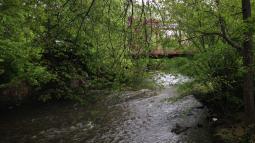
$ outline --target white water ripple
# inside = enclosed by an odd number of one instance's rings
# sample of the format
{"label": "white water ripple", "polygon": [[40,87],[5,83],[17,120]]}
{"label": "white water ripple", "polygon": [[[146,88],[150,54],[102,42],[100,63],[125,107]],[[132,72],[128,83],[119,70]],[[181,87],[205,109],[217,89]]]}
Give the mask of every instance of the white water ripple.
{"label": "white water ripple", "polygon": [[153,81],[154,79],[156,83],[161,86],[166,87],[173,85],[182,84],[186,82],[190,81],[190,78],[187,77],[179,74],[174,75],[174,74],[159,73],[155,73],[154,77],[153,75]]}

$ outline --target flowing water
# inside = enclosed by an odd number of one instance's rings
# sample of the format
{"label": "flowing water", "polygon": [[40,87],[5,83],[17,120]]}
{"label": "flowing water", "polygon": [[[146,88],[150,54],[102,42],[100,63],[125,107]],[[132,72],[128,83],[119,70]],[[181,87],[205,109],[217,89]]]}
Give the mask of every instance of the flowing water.
{"label": "flowing water", "polygon": [[210,143],[211,139],[209,130],[206,119],[207,115],[207,109],[192,96],[187,96],[179,99],[173,85],[188,81],[189,79],[180,75],[176,76],[158,73],[154,76],[157,83],[162,85],[162,88],[154,91],[146,89],[135,91],[128,91],[108,96],[91,107],[83,107],[76,104],[66,103],[51,104],[47,106],[42,106],[33,108],[29,107],[27,108],[11,109],[7,112],[2,113],[0,120],[0,142],[3,143],[75,143]]}

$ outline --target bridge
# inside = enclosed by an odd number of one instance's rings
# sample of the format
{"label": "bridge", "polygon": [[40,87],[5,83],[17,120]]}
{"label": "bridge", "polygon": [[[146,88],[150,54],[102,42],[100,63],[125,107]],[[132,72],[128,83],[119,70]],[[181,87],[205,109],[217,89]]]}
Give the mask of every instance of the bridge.
{"label": "bridge", "polygon": [[157,49],[153,50],[149,52],[145,53],[144,52],[138,53],[133,53],[131,54],[133,58],[149,57],[150,58],[154,59],[169,58],[184,57],[192,57],[194,55],[193,52],[187,52],[175,50],[158,49]]}
{"label": "bridge", "polygon": [[[178,25],[176,23],[172,23],[164,24],[161,20],[153,18],[143,19],[141,21],[141,19],[130,16],[129,18],[128,16],[128,28],[130,28],[133,32],[133,39],[143,39],[145,43],[146,42],[148,41],[148,35],[142,33],[142,28],[145,26],[149,27],[151,30],[150,36],[154,41],[156,45],[155,44],[155,49],[148,51],[150,52],[146,51],[143,50],[143,46],[138,44],[140,43],[135,40],[134,40],[129,43],[129,47],[131,51],[131,56],[134,58],[140,58],[147,57],[156,59],[163,58],[187,57],[189,57],[193,56],[193,51],[185,51],[170,49],[163,48],[161,44],[161,40],[160,35],[165,35],[166,37],[164,38],[179,40],[175,38],[180,36],[180,42],[181,40],[181,35],[182,37],[180,30],[178,33],[177,29]],[[170,31],[173,34],[168,34],[166,33]]]}
{"label": "bridge", "polygon": [[191,52],[186,52],[174,50],[169,50],[155,49],[157,50],[153,50],[147,54],[151,58],[159,59],[157,58],[168,58],[183,57],[192,57],[193,55],[193,53]]}

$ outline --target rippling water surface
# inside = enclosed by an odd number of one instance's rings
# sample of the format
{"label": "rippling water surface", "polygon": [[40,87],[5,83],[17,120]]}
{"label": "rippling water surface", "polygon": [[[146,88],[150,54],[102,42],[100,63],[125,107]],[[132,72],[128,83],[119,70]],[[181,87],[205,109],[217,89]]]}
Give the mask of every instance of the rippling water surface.
{"label": "rippling water surface", "polygon": [[210,135],[206,119],[207,113],[207,109],[192,96],[187,96],[174,102],[169,102],[173,99],[177,99],[178,95],[172,85],[188,81],[189,79],[180,75],[177,76],[157,73],[154,77],[157,83],[165,86],[161,89],[156,91],[145,89],[138,91],[126,91],[115,95],[109,96],[91,107],[81,107],[76,104],[62,103],[35,108],[36,109],[27,108],[16,110],[11,110],[2,114],[0,121],[0,142],[5,143],[46,143],[50,142],[55,143],[210,143]]}

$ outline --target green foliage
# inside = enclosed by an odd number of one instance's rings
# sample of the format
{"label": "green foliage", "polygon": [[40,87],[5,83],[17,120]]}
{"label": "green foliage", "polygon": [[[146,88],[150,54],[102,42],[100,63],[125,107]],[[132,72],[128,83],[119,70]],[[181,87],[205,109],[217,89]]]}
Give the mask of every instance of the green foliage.
{"label": "green foliage", "polygon": [[242,95],[241,97],[242,79],[243,73],[242,61],[240,57],[236,51],[232,48],[220,42],[212,47],[208,47],[208,49],[204,52],[196,54],[193,59],[188,62],[180,67],[179,71],[188,76],[191,77],[192,81],[182,86],[182,92],[191,93],[200,95],[203,94],[208,96],[200,96],[205,102],[209,103],[219,110],[223,109],[227,109],[226,104],[228,108],[238,109],[241,107]]}
{"label": "green foliage", "polygon": [[[133,60],[129,54],[127,41],[128,35],[127,22],[127,18],[124,12],[125,2],[120,2],[115,0],[105,1],[95,1],[91,0],[71,1],[55,0],[38,1],[16,0],[11,1],[5,0],[0,0],[0,53],[0,87],[5,89],[19,83],[24,82],[28,83],[32,90],[34,96],[39,99],[45,101],[52,99],[71,99],[81,101],[88,98],[86,94],[88,89],[99,89],[108,87],[116,89],[139,81],[144,74],[144,68],[146,65],[147,60]],[[142,46],[143,43],[138,40]]]}
{"label": "green foliage", "polygon": [[[182,31],[182,38],[180,39],[187,41],[181,46],[188,47],[194,52],[194,57],[188,60],[178,59],[170,64],[175,66],[178,72],[191,77],[192,81],[186,84],[181,87],[182,92],[191,93],[196,93],[201,95],[202,99],[216,108],[224,109],[225,107],[238,109],[242,104],[242,97],[241,95],[243,83],[242,79],[246,70],[243,66],[242,54],[242,44],[244,40],[244,32],[248,30],[253,31],[254,24],[255,24],[253,20],[255,15],[253,13],[248,25],[243,20],[241,2],[237,0],[206,1],[188,0],[183,1],[165,0],[160,2],[165,6],[161,13],[166,17],[171,17],[170,21],[176,23],[178,30]],[[252,0],[252,8],[255,4]]]}
{"label": "green foliage", "polygon": [[46,82],[50,80],[52,76],[44,67],[42,67],[38,61],[40,58],[42,49],[38,47],[33,46],[32,43],[34,37],[34,33],[31,30],[29,26],[26,26],[26,16],[27,12],[22,5],[21,1],[15,0],[17,1],[0,1],[1,5],[0,7],[1,11],[0,14],[1,20],[0,29],[0,55],[1,63],[0,61],[1,72],[0,77],[1,81],[0,83],[0,87],[5,87],[14,84],[19,83],[19,81],[27,81],[33,86],[37,86],[41,83]]}
{"label": "green foliage", "polygon": [[[0,79],[0,87],[5,87],[23,81],[29,83],[34,94],[39,98],[45,101],[51,99],[68,99],[81,100],[86,97],[87,89],[100,89],[108,87],[116,89],[142,82],[147,70],[153,69],[178,72],[188,76],[194,80],[188,86],[217,94],[222,98],[228,97],[229,101],[238,103],[238,96],[231,98],[232,93],[239,94],[243,69],[239,51],[231,47],[229,43],[221,37],[222,31],[218,16],[222,18],[229,38],[239,44],[243,41],[243,30],[254,30],[254,13],[249,26],[244,23],[240,14],[241,5],[238,0],[231,1],[225,0],[217,5],[211,1],[187,0],[183,2],[172,0],[158,1],[159,5],[147,3],[143,5],[126,1],[111,0],[107,1],[88,0],[74,1],[52,0],[38,1],[16,0],[0,0]],[[185,58],[179,58],[170,61],[166,59],[160,60],[153,60],[141,55],[159,47],[168,49],[188,51],[194,52],[195,57]],[[163,29],[172,25],[174,35],[167,37]],[[161,20],[163,26],[146,24],[149,19],[156,22]],[[131,16],[132,24],[128,23]]]}

